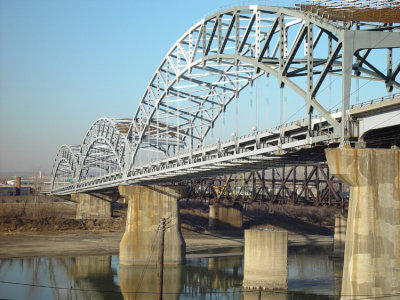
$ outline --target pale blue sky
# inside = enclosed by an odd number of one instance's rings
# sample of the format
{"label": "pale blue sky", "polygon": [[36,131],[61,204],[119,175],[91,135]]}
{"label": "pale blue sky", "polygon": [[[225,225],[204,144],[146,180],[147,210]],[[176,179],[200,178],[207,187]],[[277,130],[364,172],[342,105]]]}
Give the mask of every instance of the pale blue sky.
{"label": "pale blue sky", "polygon": [[189,27],[211,11],[232,1],[111,1],[88,0],[84,1],[72,0],[61,1],[43,0],[0,0],[0,158],[0,171],[29,171],[40,168],[49,170],[59,146],[65,143],[80,144],[86,131],[94,120],[102,116],[121,117],[132,117],[147,83],[165,54],[175,41]]}
{"label": "pale blue sky", "polygon": [[165,1],[144,1],[58,0],[0,0],[0,172],[9,171],[30,171],[35,170],[50,171],[58,148],[63,144],[80,144],[89,126],[99,117],[132,117],[149,80],[166,53],[176,40],[193,24],[220,7],[235,6],[235,1],[218,1],[212,0],[190,1],[179,0]]}

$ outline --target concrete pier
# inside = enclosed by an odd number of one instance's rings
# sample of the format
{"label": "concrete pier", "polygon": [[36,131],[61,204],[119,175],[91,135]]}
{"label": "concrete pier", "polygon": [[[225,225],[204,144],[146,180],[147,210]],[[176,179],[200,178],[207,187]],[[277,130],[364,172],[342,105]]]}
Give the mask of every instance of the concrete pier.
{"label": "concrete pier", "polygon": [[180,221],[178,204],[178,200],[184,191],[185,187],[173,186],[153,186],[119,186],[120,195],[128,200],[128,206],[126,226],[125,232],[120,244],[120,265],[149,264],[156,264],[157,260],[157,253],[156,249],[158,233],[157,230],[161,218],[166,218],[167,228],[165,232],[165,253],[164,264],[182,264],[185,260],[185,243],[180,228]]}
{"label": "concrete pier", "polygon": [[111,206],[113,198],[110,196],[98,193],[94,193],[90,194],[78,193],[80,194],[71,194],[71,198],[73,201],[78,203],[76,213],[76,219],[99,218],[110,218],[112,215],[112,210]]}
{"label": "concrete pier", "polygon": [[330,172],[351,186],[347,226],[341,299],[364,299],[368,297],[379,297],[385,295],[400,294],[400,150],[394,149],[355,149],[348,147],[325,150]]}
{"label": "concrete pier", "polygon": [[230,206],[229,207],[218,204],[214,204],[209,206],[209,220],[208,229],[211,231],[242,230],[242,210],[240,207]]}
{"label": "concrete pier", "polygon": [[281,289],[287,289],[287,240],[288,236],[286,231],[259,229],[252,230],[245,230],[244,243],[244,275],[243,288],[257,289],[261,288],[266,290]]}
{"label": "concrete pier", "polygon": [[346,233],[347,221],[347,217],[342,215],[337,214],[339,215],[335,215],[334,239],[333,255],[331,256],[336,257],[343,257],[344,255],[345,243]]}

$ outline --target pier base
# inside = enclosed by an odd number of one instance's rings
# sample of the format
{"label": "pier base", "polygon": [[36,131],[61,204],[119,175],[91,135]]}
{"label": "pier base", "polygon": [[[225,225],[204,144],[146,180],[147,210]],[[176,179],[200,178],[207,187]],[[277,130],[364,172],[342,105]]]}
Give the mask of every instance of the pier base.
{"label": "pier base", "polygon": [[229,207],[223,206],[219,204],[214,204],[209,206],[209,218],[208,229],[211,231],[223,231],[242,230],[242,211],[240,207]]}
{"label": "pier base", "polygon": [[400,150],[394,149],[353,149],[349,147],[326,150],[326,155],[330,171],[340,179],[351,186],[347,226],[341,299],[364,299],[370,297],[377,297],[400,294]]}
{"label": "pier base", "polygon": [[346,235],[347,219],[345,216],[341,215],[337,214],[339,215],[335,215],[334,239],[333,255],[331,256],[336,257],[344,257],[345,241]]}
{"label": "pier base", "polygon": [[107,195],[97,193],[89,194],[80,193],[78,194],[71,194],[71,200],[78,203],[76,211],[76,219],[99,218],[111,218],[112,214],[112,210],[111,206],[112,202],[112,197]]}
{"label": "pier base", "polygon": [[157,243],[158,234],[157,230],[161,217],[166,219],[167,228],[165,231],[164,264],[182,264],[185,260],[185,243],[180,228],[180,221],[178,204],[178,200],[184,191],[184,187],[174,186],[118,186],[120,195],[128,200],[128,207],[125,233],[120,243],[120,255],[119,257],[120,265],[157,264]]}
{"label": "pier base", "polygon": [[244,254],[244,275],[243,288],[257,289],[261,288],[266,290],[281,289],[287,289],[287,231],[255,229],[253,230],[245,230],[244,243],[245,243]]}

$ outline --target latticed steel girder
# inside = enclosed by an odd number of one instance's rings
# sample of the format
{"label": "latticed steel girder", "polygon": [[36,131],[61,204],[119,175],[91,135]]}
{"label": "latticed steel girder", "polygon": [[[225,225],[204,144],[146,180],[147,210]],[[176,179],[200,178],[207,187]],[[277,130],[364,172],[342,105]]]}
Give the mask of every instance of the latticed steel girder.
{"label": "latticed steel girder", "polygon": [[[277,77],[279,87],[288,86],[305,100],[310,121],[315,111],[327,121],[332,129],[328,132],[330,140],[342,142],[348,137],[347,117],[350,101],[351,78],[356,77],[381,81],[391,90],[400,86],[396,79],[400,70],[400,65],[392,65],[392,48],[400,48],[400,38],[399,27],[392,24],[346,23],[329,20],[311,12],[290,8],[259,6],[236,7],[218,12],[202,20],[193,26],[174,44],[158,67],[145,91],[133,119],[122,120],[103,118],[96,120],[87,133],[79,151],[73,151],[64,158],[65,146],[60,149],[53,168],[53,183],[59,174],[70,170],[73,183],[83,182],[89,178],[115,174],[120,179],[126,180],[135,173],[135,167],[141,163],[139,158],[141,153],[150,161],[176,155],[202,147],[207,134],[232,100],[239,97],[241,91],[263,75]],[[342,115],[339,119],[331,114],[318,100],[318,93],[328,74],[342,76]],[[387,65],[383,69],[369,60],[373,50],[387,48]],[[307,140],[319,140],[312,130],[312,121],[308,123]],[[68,159],[68,155],[74,158],[75,162]]]}

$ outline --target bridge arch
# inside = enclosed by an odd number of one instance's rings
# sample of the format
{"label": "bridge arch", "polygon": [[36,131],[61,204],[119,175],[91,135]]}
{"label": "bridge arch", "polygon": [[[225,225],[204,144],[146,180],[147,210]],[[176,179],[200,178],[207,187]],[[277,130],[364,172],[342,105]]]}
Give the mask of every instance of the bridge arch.
{"label": "bridge arch", "polygon": [[[88,176],[90,169],[97,168],[98,170],[106,173],[117,172],[124,173],[125,158],[129,156],[130,150],[130,146],[127,140],[127,134],[131,121],[130,119],[98,118],[91,126],[87,132],[83,141],[80,153],[81,160],[76,175],[76,180],[80,181]],[[117,170],[114,166],[118,166]]]}
{"label": "bridge arch", "polygon": [[[67,185],[72,185],[75,189],[77,181],[75,175],[78,168],[80,147],[79,145],[62,145],[59,150],[57,154],[54,162],[52,171],[51,175],[51,179],[50,192],[52,192],[55,187],[55,184],[58,184],[57,180],[63,179],[67,178]],[[65,181],[61,184],[65,185]]]}
{"label": "bridge arch", "polygon": [[[128,170],[132,168],[137,152],[145,143],[144,138],[150,135],[156,140],[165,139],[167,144],[172,140],[176,140],[174,154],[184,149],[190,149],[202,144],[205,137],[228,104],[247,86],[263,75],[271,75],[277,78],[279,87],[287,86],[304,99],[310,120],[315,111],[327,120],[334,129],[330,134],[333,139],[344,141],[346,134],[347,112],[350,102],[351,77],[361,77],[380,81],[392,87],[400,88],[400,84],[395,80],[400,70],[398,65],[395,72],[385,74],[366,61],[372,49],[391,47],[400,47],[400,32],[390,32],[391,28],[383,27],[376,31],[363,30],[357,22],[349,24],[329,20],[311,12],[287,8],[251,5],[232,8],[218,12],[200,21],[184,33],[170,49],[158,67],[144,93],[129,130],[129,139],[133,145]],[[317,100],[321,86],[328,74],[342,75],[342,105],[343,119],[339,121]],[[380,41],[375,44],[365,43],[366,39]],[[164,152],[168,154],[172,146],[166,145]],[[148,132],[149,126],[154,126],[157,130]],[[165,126],[158,126],[162,120]],[[357,63],[353,65],[353,58]]]}
{"label": "bridge arch", "polygon": [[[151,162],[175,155],[177,166],[180,162],[180,151],[188,152],[190,164],[193,150],[203,145],[205,138],[228,105],[247,87],[263,76],[276,77],[279,88],[287,86],[303,99],[308,112],[308,132],[301,135],[305,144],[327,139],[335,143],[343,142],[349,136],[348,131],[351,78],[359,78],[383,82],[388,89],[400,88],[397,78],[400,71],[399,60],[392,59],[392,49],[400,47],[400,31],[398,26],[391,26],[392,21],[384,24],[339,21],[303,8],[299,9],[250,5],[222,10],[200,21],[187,30],[170,49],[158,67],[145,90],[133,119],[100,118],[91,125],[76,156],[76,162],[56,158],[53,171],[70,169],[77,190],[87,176],[90,168],[101,162],[106,174],[118,169],[118,182],[126,182],[128,178],[143,169],[151,169],[161,162]],[[340,76],[342,84],[340,116],[331,114],[319,99],[319,92],[328,75]],[[383,70],[369,60],[373,50],[385,48],[387,52],[387,69]],[[311,120],[315,110],[332,129],[327,132],[313,130]],[[143,166],[136,166],[141,153],[146,153],[147,159]],[[168,166],[170,158],[161,163]],[[90,180],[83,185],[91,184]]]}

